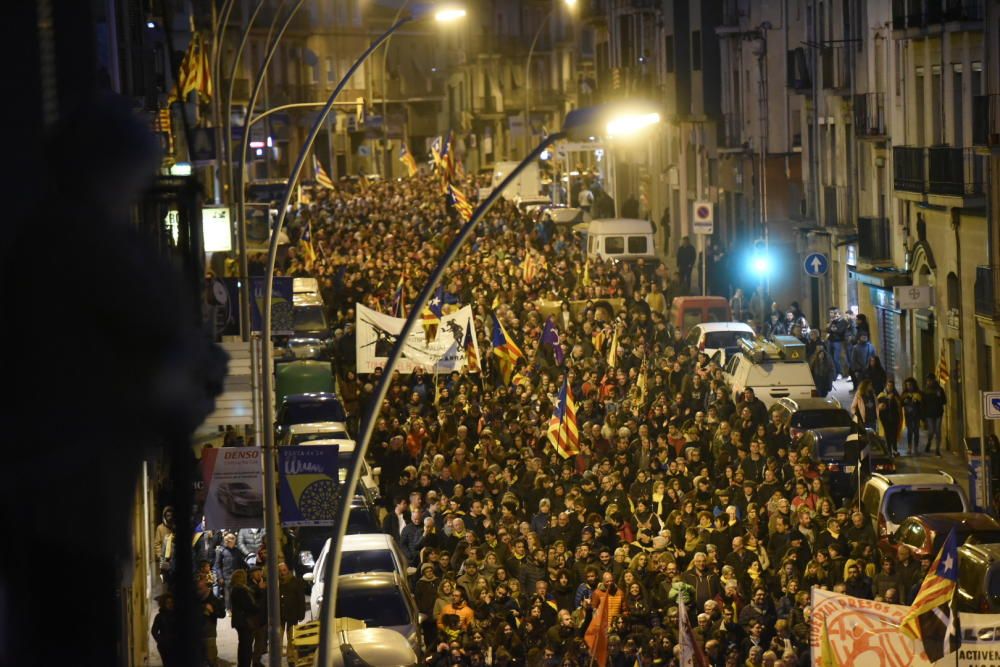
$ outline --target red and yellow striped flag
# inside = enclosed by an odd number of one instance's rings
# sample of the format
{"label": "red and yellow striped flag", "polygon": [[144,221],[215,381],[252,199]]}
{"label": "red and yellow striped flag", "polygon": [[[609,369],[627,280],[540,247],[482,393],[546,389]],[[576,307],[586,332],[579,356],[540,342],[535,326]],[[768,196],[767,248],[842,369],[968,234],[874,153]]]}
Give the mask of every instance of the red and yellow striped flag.
{"label": "red and yellow striped flag", "polygon": [[563,459],[579,454],[579,429],[576,414],[576,405],[573,399],[572,391],[566,379],[559,393],[556,405],[548,426],[547,437],[555,450]]}

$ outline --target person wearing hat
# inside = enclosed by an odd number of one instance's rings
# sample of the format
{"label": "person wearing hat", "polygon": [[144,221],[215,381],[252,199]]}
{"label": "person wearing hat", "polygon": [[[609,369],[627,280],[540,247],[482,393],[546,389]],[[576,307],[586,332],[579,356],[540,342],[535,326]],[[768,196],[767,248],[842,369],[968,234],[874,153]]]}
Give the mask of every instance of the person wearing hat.
{"label": "person wearing hat", "polygon": [[152,625],[151,632],[164,667],[171,667],[177,664],[174,655],[174,649],[177,633],[177,620],[173,595],[169,592],[165,592],[155,598],[159,608]]}
{"label": "person wearing hat", "polygon": [[440,582],[436,574],[435,567],[431,562],[424,562],[420,567],[420,575],[413,587],[414,597],[419,612],[425,615],[427,620],[422,625],[425,639],[428,645],[432,644],[436,627],[433,614],[435,605],[438,595],[438,587]]}

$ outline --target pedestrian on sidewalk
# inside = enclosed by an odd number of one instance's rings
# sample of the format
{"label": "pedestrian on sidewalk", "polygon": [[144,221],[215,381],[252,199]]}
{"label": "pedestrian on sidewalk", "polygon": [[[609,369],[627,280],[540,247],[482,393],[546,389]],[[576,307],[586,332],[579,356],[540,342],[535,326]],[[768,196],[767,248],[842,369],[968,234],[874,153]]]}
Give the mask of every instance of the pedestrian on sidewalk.
{"label": "pedestrian on sidewalk", "polygon": [[850,349],[849,358],[849,365],[853,389],[857,389],[860,383],[867,378],[867,374],[871,358],[876,356],[874,347],[868,339],[867,334],[859,334],[855,343]]}
{"label": "pedestrian on sidewalk", "polygon": [[848,323],[842,316],[839,308],[831,308],[829,311],[829,321],[826,328],[828,348],[835,369],[836,379],[843,376],[843,369],[841,365],[841,358],[843,354],[846,334],[848,327]]}
{"label": "pedestrian on sidewalk", "polygon": [[198,599],[202,612],[202,630],[205,664],[211,667],[216,667],[218,663],[217,630],[217,620],[226,616],[226,612],[224,602],[212,593],[211,580],[205,576],[199,576],[196,581],[196,588]]}
{"label": "pedestrian on sidewalk", "polygon": [[873,355],[869,360],[865,378],[870,380],[876,395],[881,394],[885,389],[887,381],[887,374],[878,355]]}
{"label": "pedestrian on sidewalk", "polygon": [[857,388],[851,407],[851,414],[855,417],[856,421],[868,429],[877,429],[878,424],[877,419],[877,408],[876,395],[870,380],[866,379],[861,381]]}
{"label": "pedestrian on sidewalk", "polygon": [[892,452],[897,455],[899,454],[898,443],[902,425],[902,407],[899,394],[896,390],[894,379],[888,378],[886,382],[884,391],[877,396],[877,402],[878,418],[883,430],[883,434]]}
{"label": "pedestrian on sidewalk", "polygon": [[251,622],[253,642],[252,655],[252,667],[262,667],[262,658],[268,651],[268,613],[267,584],[263,569],[255,567],[250,570],[248,578],[248,585],[255,598],[256,612]]}
{"label": "pedestrian on sidewalk", "polygon": [[152,625],[151,632],[164,667],[172,667],[177,664],[175,657],[175,651],[177,619],[174,604],[174,596],[168,592],[155,597],[160,606]]}
{"label": "pedestrian on sidewalk", "polygon": [[236,631],[238,638],[237,667],[251,667],[251,660],[253,652],[254,634],[259,617],[259,610],[257,600],[255,595],[248,586],[247,571],[242,569],[234,571],[231,581],[232,626]]}
{"label": "pedestrian on sidewalk", "polygon": [[225,535],[223,543],[216,551],[214,568],[216,583],[219,588],[215,595],[223,595],[227,612],[231,610],[231,580],[235,571],[245,569],[246,565],[242,553],[237,546],[237,536],[230,532]]}
{"label": "pedestrian on sidewalk", "polygon": [[286,654],[291,664],[297,656],[292,643],[293,628],[305,618],[305,598],[304,585],[301,579],[283,561],[278,563],[281,621],[283,633],[287,643]]}
{"label": "pedestrian on sidewalk", "polygon": [[907,451],[909,455],[919,454],[919,425],[921,420],[923,396],[918,387],[917,382],[914,377],[909,377],[904,380],[903,391],[900,397],[907,436]]}
{"label": "pedestrian on sidewalk", "polygon": [[691,294],[691,277],[692,271],[696,262],[697,254],[695,249],[692,245],[688,236],[683,236],[676,254],[677,267],[681,278],[681,285],[685,295]]}
{"label": "pedestrian on sidewalk", "polygon": [[946,394],[933,374],[927,374],[923,394],[923,416],[928,433],[925,451],[929,453],[936,438],[936,445],[935,452],[937,456],[941,456],[941,427],[946,401]]}
{"label": "pedestrian on sidewalk", "polygon": [[832,389],[836,371],[833,363],[826,349],[820,346],[816,350],[810,362],[810,367],[818,395],[822,397],[826,397]]}

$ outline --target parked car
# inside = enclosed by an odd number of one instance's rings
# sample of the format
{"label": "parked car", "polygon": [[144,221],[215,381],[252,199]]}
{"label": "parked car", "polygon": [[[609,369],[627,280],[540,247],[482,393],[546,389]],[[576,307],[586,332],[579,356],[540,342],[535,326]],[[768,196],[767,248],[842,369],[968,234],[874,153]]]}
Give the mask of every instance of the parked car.
{"label": "parked car", "polygon": [[[353,618],[363,621],[367,627],[384,628],[396,631],[406,639],[417,656],[423,657],[424,647],[420,624],[423,619],[417,608],[412,594],[404,578],[397,573],[363,573],[340,576],[338,582],[338,595],[334,615],[339,618]],[[309,601],[314,618],[318,617],[326,585],[320,588],[319,594]]]}
{"label": "parked car", "polygon": [[311,360],[319,360],[321,361],[329,359],[328,347],[326,342],[316,338],[293,338],[289,339],[284,346],[276,349],[275,356],[276,361]]}
{"label": "parked car", "polygon": [[728,300],[724,297],[710,296],[683,296],[672,299],[668,322],[681,331],[685,336],[691,328],[699,324],[714,322],[731,322],[733,318]]}
{"label": "parked car", "polygon": [[875,473],[865,482],[861,494],[862,510],[876,528],[876,537],[880,542],[893,535],[907,517],[935,512],[968,512],[972,509],[964,490],[951,475],[943,472],[933,473],[908,473],[887,475]]}
{"label": "parked car", "polygon": [[325,306],[321,297],[317,294],[302,293],[293,295],[293,330],[296,337],[307,337],[318,338],[326,340],[332,337],[326,316]]}
{"label": "parked car", "polygon": [[332,645],[332,663],[334,667],[379,667],[385,665],[391,665],[395,667],[418,667],[418,657],[406,639],[396,632],[383,628],[365,628],[346,631],[339,631]]}
{"label": "parked car", "polygon": [[[348,439],[319,439],[303,441],[298,444],[307,446],[334,445],[339,446],[338,457],[338,471],[340,484],[345,484],[349,469],[353,464],[357,446],[356,440]],[[374,503],[379,497],[378,477],[382,471],[379,467],[371,468],[366,461],[362,461],[361,475],[357,489],[359,494],[363,495]]]}
{"label": "parked car", "polygon": [[697,347],[699,351],[704,352],[711,358],[718,352],[722,353],[719,358],[720,365],[724,365],[726,359],[739,351],[738,341],[742,339],[752,339],[756,336],[753,328],[743,322],[705,322],[691,327],[684,339],[685,344]]}
{"label": "parked car", "polygon": [[[295,528],[299,553],[299,562],[297,571],[304,575],[313,571],[316,560],[323,549],[327,541],[333,537],[334,527],[330,526],[305,526]],[[377,516],[376,508],[369,500],[362,495],[356,495],[352,500],[349,510],[347,535],[379,533],[381,529]]]}
{"label": "parked car", "polygon": [[342,401],[335,393],[327,392],[309,392],[311,393],[289,394],[283,398],[278,409],[276,421],[279,434],[290,425],[329,422],[346,423],[347,417]]}
{"label": "parked car", "polygon": [[788,427],[790,437],[794,443],[808,430],[820,428],[835,428],[850,427],[853,421],[850,415],[835,398],[830,397],[824,398],[811,397],[798,399],[788,398],[782,398],[776,401],[769,409],[770,414],[779,413],[783,425]]}
{"label": "parked car", "polygon": [[233,482],[226,482],[219,485],[216,492],[216,497],[221,505],[234,517],[258,517],[263,516],[263,499],[260,491],[243,482],[235,481]]}
{"label": "parked car", "polygon": [[803,344],[793,337],[776,336],[773,342],[739,340],[740,352],[731,357],[724,368],[724,378],[733,396],[747,388],[753,388],[757,397],[769,408],[782,398],[801,399],[816,397],[816,389],[809,365],[804,361],[805,353]]}
{"label": "parked car", "polygon": [[983,544],[977,543],[966,543],[958,548],[959,566],[958,585],[954,601],[959,612],[988,613],[993,614],[1000,613],[1000,543]]}
{"label": "parked car", "polygon": [[[797,447],[810,447],[811,456],[816,460],[826,463],[829,475],[831,496],[840,502],[855,497],[858,489],[859,472],[857,459],[849,460],[847,456],[847,437],[855,430],[852,426],[815,428],[802,433],[798,439]],[[862,485],[874,472],[886,474],[895,473],[895,457],[883,438],[867,429],[858,448],[867,448],[868,452],[863,461],[860,476]]]}
{"label": "parked car", "polygon": [[912,516],[905,519],[884,546],[880,540],[880,545],[887,554],[891,554],[898,545],[903,544],[911,548],[916,558],[934,558],[951,531],[955,530],[957,543],[959,546],[970,540],[982,543],[1000,543],[1000,522],[986,514],[971,512],[953,512],[951,513],[934,513]]}
{"label": "parked car", "polygon": [[326,422],[316,422],[292,424],[284,428],[278,446],[295,446],[302,445],[315,440],[350,440],[352,436],[348,433],[346,421],[328,421]]}

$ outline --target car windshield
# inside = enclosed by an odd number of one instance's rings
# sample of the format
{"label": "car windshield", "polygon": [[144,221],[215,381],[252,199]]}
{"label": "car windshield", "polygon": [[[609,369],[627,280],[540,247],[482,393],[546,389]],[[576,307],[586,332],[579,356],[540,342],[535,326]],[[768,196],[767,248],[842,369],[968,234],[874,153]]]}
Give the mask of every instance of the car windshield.
{"label": "car windshield", "polygon": [[753,338],[752,334],[740,331],[719,331],[706,334],[704,347],[710,349],[726,348],[737,347],[739,339],[746,338]]}
{"label": "car windshield", "polygon": [[325,330],[327,326],[322,306],[317,305],[315,306],[298,306],[293,309],[294,327],[296,331],[314,331]]}
{"label": "car windshield", "polygon": [[351,440],[346,431],[330,431],[332,432],[304,434],[295,434],[291,437],[290,441],[292,445],[297,445],[316,440]]}
{"label": "car windshield", "polygon": [[345,422],[347,418],[343,407],[339,400],[327,400],[304,403],[287,403],[284,407],[284,424],[292,424],[327,422]]}
{"label": "car windshield", "polygon": [[364,587],[353,589],[346,589],[342,586],[338,592],[338,598],[335,612],[337,617],[349,617],[363,620],[368,627],[387,627],[408,625],[411,621],[407,608],[398,589],[394,587],[390,588],[376,589]]}
{"label": "car windshield", "polygon": [[900,523],[909,516],[931,513],[952,512],[961,512],[965,510],[961,497],[957,491],[945,488],[938,489],[922,489],[918,490],[900,489],[890,494],[887,504],[886,511],[889,520],[895,523]]}
{"label": "car windshield", "polygon": [[340,570],[340,574],[350,574],[366,572],[393,572],[396,568],[390,551],[384,549],[380,550],[351,551],[343,552]]}
{"label": "car windshield", "polygon": [[848,412],[842,409],[833,409],[829,410],[800,410],[794,413],[789,422],[791,427],[804,430],[809,430],[818,428],[841,427],[847,427],[851,425],[851,418]]}
{"label": "car windshield", "polygon": [[347,534],[365,534],[376,533],[381,531],[370,511],[366,508],[362,507],[352,507],[349,516]]}

